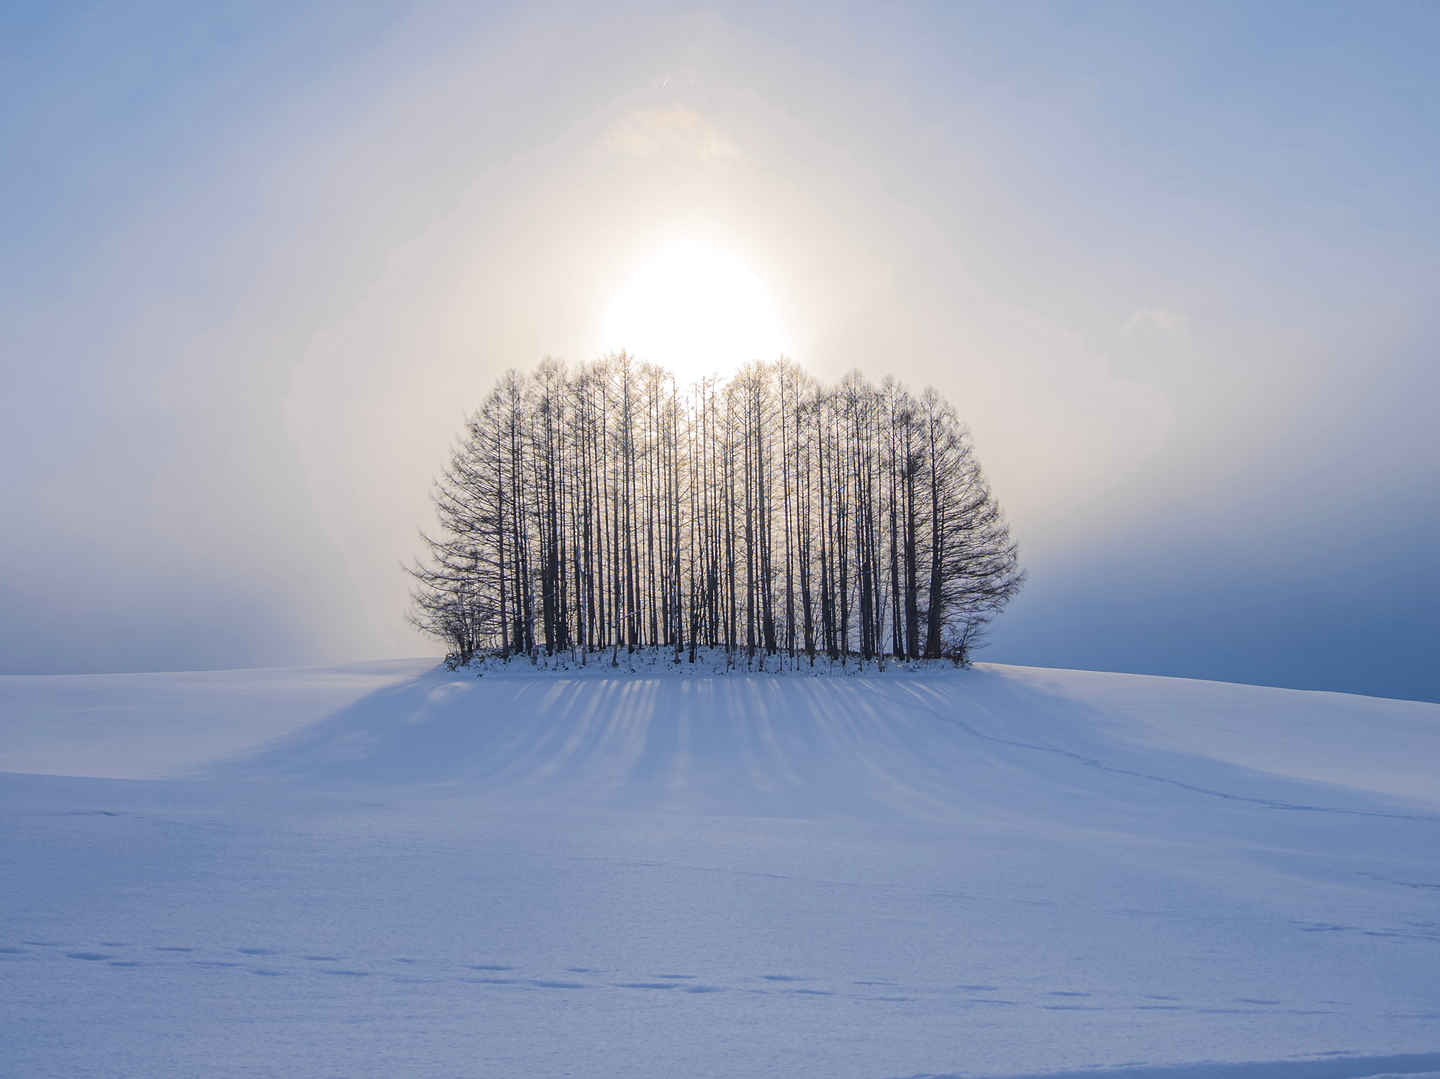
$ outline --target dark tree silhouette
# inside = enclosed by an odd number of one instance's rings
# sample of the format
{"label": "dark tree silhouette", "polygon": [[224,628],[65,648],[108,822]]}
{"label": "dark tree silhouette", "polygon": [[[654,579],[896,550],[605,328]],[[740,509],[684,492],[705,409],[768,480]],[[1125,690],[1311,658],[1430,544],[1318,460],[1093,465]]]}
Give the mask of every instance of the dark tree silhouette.
{"label": "dark tree silhouette", "polygon": [[917,397],[891,379],[876,388],[856,372],[826,389],[791,362],[749,365],[728,380],[705,379],[682,392],[670,373],[620,354],[571,370],[548,359],[531,375],[505,374],[471,418],[434,490],[439,532],[422,535],[427,554],[410,569],[415,582],[412,622],[449,645],[451,663],[466,663],[477,654],[573,653],[581,663],[605,653],[614,664],[621,649],[665,648],[694,662],[699,648],[721,648],[731,660],[781,654],[812,666],[819,652],[840,663],[945,657],[968,664],[991,622],[1023,584],[1014,541],[984,478],[968,433],[949,404],[931,389]]}

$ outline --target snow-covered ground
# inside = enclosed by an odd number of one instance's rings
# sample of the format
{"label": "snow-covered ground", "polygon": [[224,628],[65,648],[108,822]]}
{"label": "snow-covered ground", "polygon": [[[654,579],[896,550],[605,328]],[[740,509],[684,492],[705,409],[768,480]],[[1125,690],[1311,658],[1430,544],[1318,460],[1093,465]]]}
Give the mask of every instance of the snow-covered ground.
{"label": "snow-covered ground", "polygon": [[448,673],[420,661],[331,670],[0,679],[0,1074],[22,1076],[798,1076],[1029,1075],[1119,1069],[1136,1079],[1333,1079],[1440,1071],[1440,706],[1147,677],[1006,667],[825,677],[649,672]]}

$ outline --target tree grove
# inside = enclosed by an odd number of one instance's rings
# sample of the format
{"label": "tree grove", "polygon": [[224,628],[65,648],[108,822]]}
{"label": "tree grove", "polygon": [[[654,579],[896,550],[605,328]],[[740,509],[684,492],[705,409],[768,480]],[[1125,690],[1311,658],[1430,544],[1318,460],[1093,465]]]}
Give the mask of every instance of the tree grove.
{"label": "tree grove", "polygon": [[478,653],[598,653],[661,647],[693,661],[699,648],[722,648],[729,657],[784,654],[794,660],[970,658],[988,622],[1014,597],[1024,579],[1006,523],[982,473],[968,433],[949,404],[930,389],[916,396],[890,378],[876,387],[856,372],[824,388],[792,362],[752,364],[732,376],[681,387],[669,372],[621,354],[571,369],[547,360],[531,375],[508,372],[473,415],[434,491],[439,530],[423,536],[428,556],[413,566],[415,624],[448,643],[451,663],[465,663]]}

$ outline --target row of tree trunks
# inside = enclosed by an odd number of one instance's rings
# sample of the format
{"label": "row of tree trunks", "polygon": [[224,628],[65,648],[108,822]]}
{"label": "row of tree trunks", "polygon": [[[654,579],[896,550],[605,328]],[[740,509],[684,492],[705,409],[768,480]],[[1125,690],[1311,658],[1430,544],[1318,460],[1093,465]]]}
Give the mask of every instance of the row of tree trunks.
{"label": "row of tree trunks", "polygon": [[707,379],[683,391],[669,373],[621,354],[572,370],[547,360],[532,376],[507,374],[470,420],[434,495],[441,530],[426,540],[429,557],[416,565],[415,621],[467,659],[477,651],[591,653],[663,646],[694,657],[700,647],[801,658],[968,657],[985,625],[1021,585],[1014,546],[955,412],[931,390],[917,397],[889,379],[877,388],[855,373],[827,390],[790,362],[749,365],[727,381]]}

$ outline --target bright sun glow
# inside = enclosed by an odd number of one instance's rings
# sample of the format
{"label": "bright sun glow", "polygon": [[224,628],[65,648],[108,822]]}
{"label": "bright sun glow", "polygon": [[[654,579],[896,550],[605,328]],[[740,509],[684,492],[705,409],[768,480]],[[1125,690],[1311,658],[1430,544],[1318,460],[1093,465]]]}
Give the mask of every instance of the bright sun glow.
{"label": "bright sun glow", "polygon": [[727,373],[754,359],[773,360],[787,350],[787,337],[775,301],[764,281],[740,258],[721,247],[692,236],[676,236],[632,267],[606,306],[601,323],[602,349],[607,352],[625,350],[642,360],[653,361],[670,369],[684,382],[714,373]]}

